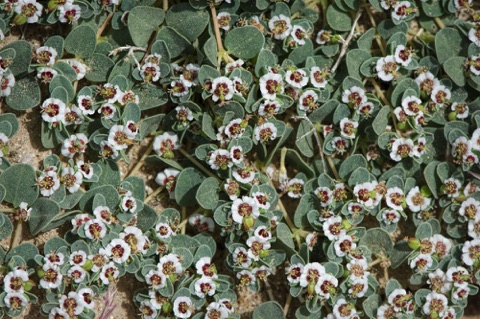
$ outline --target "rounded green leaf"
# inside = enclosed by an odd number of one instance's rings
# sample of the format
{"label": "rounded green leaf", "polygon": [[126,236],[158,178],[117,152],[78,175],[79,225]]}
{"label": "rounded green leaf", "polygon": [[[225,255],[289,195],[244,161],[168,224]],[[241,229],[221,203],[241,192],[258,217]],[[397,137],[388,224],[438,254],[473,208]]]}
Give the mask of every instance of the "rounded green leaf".
{"label": "rounded green leaf", "polygon": [[17,164],[6,169],[0,176],[0,184],[4,186],[6,193],[4,200],[7,202],[17,206],[22,202],[30,204],[34,203],[38,196],[38,188],[36,184],[36,177],[34,169],[30,165],[24,164]]}
{"label": "rounded green leaf", "polygon": [[35,236],[48,226],[55,216],[59,213],[60,209],[59,205],[55,202],[49,199],[45,198],[38,198],[32,206],[31,215],[29,221],[29,225],[31,233]]}
{"label": "rounded green leaf", "polygon": [[65,50],[70,53],[83,58],[87,58],[91,56],[94,52],[96,47],[96,34],[95,30],[91,27],[86,25],[82,25],[72,30],[68,35],[65,40]]}
{"label": "rounded green leaf", "polygon": [[466,59],[463,57],[458,56],[456,57],[452,57],[445,61],[443,65],[445,72],[449,75],[451,79],[456,85],[460,86],[464,86],[466,83],[466,78],[464,72],[464,63]]}
{"label": "rounded green leaf", "polygon": [[191,5],[187,3],[180,3],[170,7],[167,12],[166,19],[166,23],[177,31],[190,41],[193,41],[199,37],[203,32],[208,24],[209,20],[209,15],[207,10],[197,10],[193,9]]}
{"label": "rounded green leaf", "polygon": [[260,51],[263,47],[265,40],[263,33],[257,28],[253,26],[246,26],[244,27],[236,28],[230,31],[225,38],[225,46],[229,53],[239,58],[244,59],[249,59],[255,57]]}
{"label": "rounded green leaf", "polygon": [[[28,72],[28,71],[32,57],[32,48],[29,42],[23,40],[19,40],[11,43],[5,46],[0,52],[0,56],[4,56],[3,53],[10,50],[7,49],[13,49],[15,52],[12,63],[9,65],[9,69],[13,74],[15,76]],[[16,87],[18,84],[18,78],[17,82]]]}
{"label": "rounded green leaf", "polygon": [[183,206],[187,206],[192,205],[196,203],[195,195],[196,195],[198,189],[205,178],[199,171],[193,168],[187,168],[181,171],[177,177],[177,183],[175,187],[175,198],[178,204]]}
{"label": "rounded green leaf", "polygon": [[196,193],[196,199],[200,206],[201,206],[205,209],[210,209],[208,210],[214,209],[217,205],[219,197],[219,193],[220,187],[219,183],[216,178],[212,177],[207,177],[201,184]]}
{"label": "rounded green leaf", "polygon": [[435,48],[438,60],[440,64],[442,64],[452,57],[458,56],[462,53],[466,53],[468,47],[468,43],[459,31],[455,29],[451,28],[446,28],[441,30],[436,34],[435,39]]}
{"label": "rounded green leaf", "polygon": [[144,47],[147,45],[150,38],[152,34],[158,27],[163,21],[165,17],[165,13],[162,9],[153,7],[143,6],[136,6],[129,12],[128,17],[128,23],[127,23],[131,38],[136,46]]}
{"label": "rounded green leaf", "polygon": [[253,313],[252,319],[266,319],[270,318],[281,319],[285,319],[285,316],[282,308],[277,302],[271,301],[258,305]]}
{"label": "rounded green leaf", "polygon": [[343,11],[335,4],[333,4],[328,7],[326,16],[328,24],[331,28],[337,31],[348,31],[352,28],[353,20],[349,13]]}
{"label": "rounded green leaf", "polygon": [[41,95],[40,88],[36,80],[31,76],[27,76],[17,80],[14,86],[11,91],[10,95],[6,97],[6,101],[7,105],[13,109],[18,110],[26,110],[34,107],[40,104],[41,99]]}

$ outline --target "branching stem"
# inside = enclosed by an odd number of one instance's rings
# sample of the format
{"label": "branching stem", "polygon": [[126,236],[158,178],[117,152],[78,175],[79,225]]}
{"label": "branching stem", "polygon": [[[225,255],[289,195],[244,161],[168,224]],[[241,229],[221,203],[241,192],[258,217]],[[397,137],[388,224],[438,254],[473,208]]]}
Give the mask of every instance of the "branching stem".
{"label": "branching stem", "polygon": [[160,193],[165,189],[165,186],[160,186],[146,198],[144,202],[148,204],[148,203],[153,199]]}
{"label": "branching stem", "polygon": [[127,175],[127,177],[135,174],[138,172],[145,162],[146,157],[149,156],[153,149],[153,143],[154,139],[152,139],[147,149],[141,158],[133,168]]}
{"label": "branching stem", "polygon": [[104,31],[109,24],[112,19],[114,15],[114,12],[111,12],[107,17],[100,27],[98,29],[96,35],[97,40],[101,37]]}
{"label": "branching stem", "polygon": [[333,66],[330,72],[333,74],[336,71],[340,64],[343,58],[347,52],[348,48],[349,45],[354,36],[358,21],[363,13],[363,9],[359,9],[354,20],[352,27],[348,36],[344,42],[343,42],[341,50],[336,62]]}

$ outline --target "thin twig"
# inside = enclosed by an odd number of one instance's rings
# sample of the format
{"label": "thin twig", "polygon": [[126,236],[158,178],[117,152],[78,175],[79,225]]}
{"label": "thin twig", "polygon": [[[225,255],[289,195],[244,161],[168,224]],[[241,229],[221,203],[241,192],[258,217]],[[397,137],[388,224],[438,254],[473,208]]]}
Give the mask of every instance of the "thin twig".
{"label": "thin twig", "polygon": [[[369,5],[367,5],[364,1],[364,8],[365,8],[370,21],[373,27],[377,30],[377,25],[370,9]],[[378,35],[375,35],[375,39],[381,51],[383,57],[384,56],[386,55],[386,52],[381,39]]]}
{"label": "thin twig", "polygon": [[131,56],[134,60],[136,64],[138,69],[140,70],[140,64],[138,60],[136,58],[134,54],[134,51],[141,51],[145,52],[148,50],[147,49],[142,47],[138,47],[127,45],[128,46],[119,47],[113,50],[109,53],[109,56],[114,56],[118,54],[119,52],[128,51],[127,56]]}
{"label": "thin twig", "polygon": [[349,44],[353,38],[355,33],[355,29],[357,25],[358,21],[362,15],[363,9],[359,9],[354,20],[351,30],[346,40],[343,42],[341,50],[338,58],[336,62],[332,68],[330,72],[333,74],[336,70],[340,64],[343,58],[347,52]]}
{"label": "thin twig", "polygon": [[267,279],[263,282],[265,282],[266,290],[270,300],[273,301],[275,301],[274,294],[273,296],[272,288],[269,282],[268,283],[268,279]]}
{"label": "thin twig", "polygon": [[444,23],[439,17],[435,17],[434,20],[437,25],[440,29],[444,29],[445,28],[445,24]]}
{"label": "thin twig", "polygon": [[147,203],[147,204],[161,192],[165,189],[165,186],[160,186],[146,198],[144,202]]}
{"label": "thin twig", "polygon": [[98,29],[96,34],[96,38],[99,39],[104,31],[106,27],[107,27],[114,15],[114,12],[110,12],[106,19]]}
{"label": "thin twig", "polygon": [[20,219],[17,223],[12,239],[11,238],[10,250],[14,248],[19,245],[21,241],[21,237],[23,230],[23,223]]}
{"label": "thin twig", "polygon": [[141,158],[133,168],[127,175],[127,177],[136,174],[143,165],[145,162],[146,157],[149,156],[153,149],[153,143],[154,139],[152,139],[147,149]]}
{"label": "thin twig", "polygon": [[168,9],[169,3],[168,5],[168,0],[163,0],[163,10],[166,12]]}
{"label": "thin twig", "polygon": [[100,319],[110,319],[110,317],[116,307],[115,303],[114,302],[114,298],[117,291],[113,283],[111,283],[104,298],[105,300],[105,307],[102,312],[99,318]]}
{"label": "thin twig", "polygon": [[321,159],[323,172],[325,172],[326,168],[325,159],[324,157],[322,143],[313,123],[307,116],[295,116],[294,119],[300,119],[304,120],[311,126],[312,130],[308,132],[303,136],[297,139],[296,143],[297,142],[306,136],[313,133],[314,136],[319,150],[319,154]]}
{"label": "thin twig", "polygon": [[180,148],[179,151],[191,162],[195,165],[206,174],[209,176],[216,178],[220,183],[221,181],[221,180],[209,170],[206,168],[197,160],[192,156],[185,150],[182,148]]}
{"label": "thin twig", "polygon": [[290,293],[288,293],[287,299],[283,309],[284,316],[287,317],[288,315],[289,310],[292,299],[292,297]]}
{"label": "thin twig", "polygon": [[181,234],[185,234],[186,232],[186,222],[188,219],[187,220],[186,206],[182,207],[181,213],[182,221],[181,226],[182,224],[181,230]]}

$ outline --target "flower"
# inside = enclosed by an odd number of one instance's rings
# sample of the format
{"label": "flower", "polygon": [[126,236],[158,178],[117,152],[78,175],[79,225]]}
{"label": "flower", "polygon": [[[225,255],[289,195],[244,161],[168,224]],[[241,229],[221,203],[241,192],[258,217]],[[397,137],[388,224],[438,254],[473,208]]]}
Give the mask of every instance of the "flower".
{"label": "flower", "polygon": [[233,166],[233,163],[230,157],[230,153],[228,150],[223,149],[219,149],[215,150],[210,153],[208,162],[212,170],[218,170],[220,169],[225,170]]}
{"label": "flower", "polygon": [[217,16],[218,24],[220,28],[226,31],[230,30],[230,25],[231,17],[230,13],[226,12],[221,12],[217,14]]}
{"label": "flower", "polygon": [[476,219],[480,217],[480,201],[477,200],[472,197],[470,197],[463,201],[458,211],[458,214],[467,218],[471,220]]}
{"label": "flower", "polygon": [[400,64],[405,67],[406,67],[411,63],[413,54],[411,49],[407,49],[404,45],[397,45],[394,56],[395,58],[396,63]]}
{"label": "flower", "polygon": [[327,187],[318,187],[314,192],[319,200],[322,207],[327,207],[331,205],[333,201],[333,192]]}
{"label": "flower", "polygon": [[[37,70],[37,78],[41,80],[43,81],[41,82],[47,83],[51,81],[54,77],[58,75],[58,72],[55,70],[49,67],[42,67]],[[15,80],[13,76],[14,75],[10,75],[13,79],[13,84],[10,86],[14,87],[13,86]]]}
{"label": "flower", "polygon": [[274,116],[280,111],[281,107],[280,103],[278,101],[266,100],[259,106],[258,112],[260,116]]}
{"label": "flower", "polygon": [[47,289],[51,289],[58,288],[62,282],[63,276],[61,273],[59,266],[56,264],[47,263],[43,265],[42,269],[44,274],[39,283],[42,288]]}
{"label": "flower", "polygon": [[181,172],[179,170],[172,168],[168,168],[170,169],[166,169],[162,172],[158,173],[155,179],[155,181],[158,185],[165,186],[166,188],[169,192],[173,192],[175,188],[176,183],[176,179],[177,175]]}
{"label": "flower", "polygon": [[461,182],[457,179],[453,178],[449,178],[444,181],[443,189],[444,187],[444,193],[450,198],[455,198],[459,196],[460,194],[460,189],[462,186]]}
{"label": "flower", "polygon": [[409,191],[406,197],[406,203],[409,209],[413,212],[419,212],[423,210],[425,210],[429,207],[431,203],[431,199],[427,197],[426,197],[421,193],[420,189],[417,185]]}
{"label": "flower", "polygon": [[59,99],[55,98],[48,98],[43,102],[41,107],[42,117],[43,120],[48,123],[56,123],[62,121],[66,111],[66,106],[64,102]]}
{"label": "flower", "polygon": [[147,240],[146,236],[144,236],[142,231],[138,228],[134,226],[129,226],[124,229],[124,231],[119,234],[120,239],[122,239],[129,245],[131,249],[131,253],[141,253],[146,252],[146,248]]}
{"label": "flower", "polygon": [[323,70],[318,67],[315,66],[310,69],[310,83],[316,88],[325,88],[328,83],[327,78],[329,74],[327,70]]}
{"label": "flower", "polygon": [[337,240],[343,235],[344,235],[345,231],[342,226],[342,217],[338,216],[334,217],[331,217],[326,220],[323,224],[323,230],[325,235],[330,241]]}
{"label": "flower", "polygon": [[300,286],[305,287],[309,286],[311,284],[316,285],[320,277],[325,275],[326,273],[324,266],[317,262],[312,262],[314,263],[309,263],[305,265],[304,265],[302,273],[299,280]]}
{"label": "flower", "polygon": [[0,97],[5,97],[10,95],[11,94],[11,90],[15,84],[15,77],[10,72],[8,75],[4,74],[2,75],[0,72]]}
{"label": "flower", "polygon": [[391,15],[393,20],[401,20],[406,19],[409,15],[415,11],[415,10],[416,9],[410,8],[412,4],[408,1],[401,1],[396,4],[393,8]]}
{"label": "flower", "polygon": [[118,151],[127,149],[129,145],[133,143],[132,140],[134,137],[130,130],[129,130],[127,126],[121,125],[114,125],[110,128],[108,138],[108,142],[114,149]]}
{"label": "flower", "polygon": [[259,208],[255,199],[247,196],[243,196],[240,200],[240,198],[234,199],[231,210],[233,220],[237,223],[242,224],[243,220],[247,217],[255,219],[260,215]]}
{"label": "flower", "polygon": [[280,74],[271,73],[267,73],[261,77],[259,81],[260,89],[263,98],[267,100],[276,100],[276,94],[282,94],[284,91],[283,80]]}
{"label": "flower", "polygon": [[469,40],[473,43],[478,47],[480,47],[480,28],[471,28],[469,31],[468,36]]}
{"label": "flower", "polygon": [[292,30],[292,26],[290,20],[290,18],[282,14],[281,14],[277,16],[274,16],[269,20],[268,25],[272,34],[275,39],[279,40],[283,40],[290,35],[290,33]]}
{"label": "flower", "polygon": [[137,203],[135,198],[131,196],[123,196],[121,202],[121,207],[124,212],[132,213],[136,213],[135,212],[137,208]]}
{"label": "flower", "polygon": [[120,95],[117,101],[118,102],[122,105],[125,105],[131,102],[134,103],[138,104],[139,102],[139,98],[133,91],[129,90],[130,91],[120,92]]}
{"label": "flower", "polygon": [[75,283],[82,283],[86,277],[87,273],[85,269],[80,266],[76,266],[78,265],[72,267],[67,271],[67,275],[70,279],[71,277]]}
{"label": "flower", "polygon": [[397,72],[399,68],[399,66],[397,65],[395,57],[391,55],[384,57],[377,60],[376,69],[379,78],[384,81],[387,82],[391,81],[397,76]]}
{"label": "flower", "polygon": [[304,45],[305,43],[305,38],[307,38],[307,32],[303,27],[299,25],[295,25],[292,30],[291,33],[291,35],[294,41],[299,45]]}
{"label": "flower", "polygon": [[234,262],[244,268],[249,268],[253,260],[248,257],[248,251],[243,247],[236,247],[232,255],[233,259]]}
{"label": "flower", "polygon": [[365,183],[357,184],[354,188],[353,192],[356,197],[358,202],[364,206],[368,208],[372,208],[374,206],[374,202],[372,197],[370,193],[374,191],[374,187],[373,183],[367,182]]}
{"label": "flower", "polygon": [[[457,119],[464,119],[468,117],[469,113],[469,106],[465,103],[461,103],[453,102],[451,106],[451,110],[456,113],[455,114]],[[480,58],[479,61],[480,63]]]}
{"label": "flower", "polygon": [[400,219],[400,214],[398,211],[394,210],[390,210],[386,209],[387,210],[383,210],[382,214],[382,218],[383,222],[387,225],[394,224],[398,223]]}
{"label": "flower", "polygon": [[274,140],[277,136],[277,130],[276,126],[272,123],[270,122],[266,122],[266,123],[256,126],[254,130],[254,139],[258,141],[264,143],[268,142],[270,140]]}
{"label": "flower", "polygon": [[160,289],[166,286],[167,276],[158,268],[155,269],[151,269],[145,276],[145,280],[147,284],[151,286],[151,288],[156,289]]}
{"label": "flower", "polygon": [[70,158],[72,158],[76,155],[85,153],[86,147],[88,142],[88,138],[85,134],[81,133],[76,133],[78,134],[72,134],[69,138],[64,140],[61,151],[63,156]]}
{"label": "flower", "polygon": [[[35,0],[19,0],[14,8],[14,10],[17,15],[14,20],[15,23],[19,25],[26,23],[34,23],[38,22],[39,18],[42,14],[43,6]],[[51,63],[52,64],[55,62]]]}
{"label": "flower", "polygon": [[365,92],[362,88],[355,86],[354,86],[349,89],[345,90],[342,95],[342,102],[346,103],[351,106],[356,108],[366,103],[367,102],[367,98],[365,94]]}
{"label": "flower", "polygon": [[235,89],[234,91],[234,85],[232,81],[228,78],[224,76],[220,76],[222,77],[215,78],[212,82],[211,89],[210,93],[212,93],[212,100],[215,102],[219,101],[222,103],[225,101],[232,100]]}
{"label": "flower", "polygon": [[270,242],[266,241],[265,240],[264,238],[256,236],[252,236],[248,238],[246,243],[249,248],[247,252],[247,256],[253,260],[258,261],[263,254],[263,252],[267,251],[271,246]]}
{"label": "flower", "polygon": [[442,294],[440,294],[436,292],[432,292],[428,294],[427,294],[425,302],[422,308],[424,314],[428,315],[433,314],[436,316],[440,316],[440,317],[444,315],[448,308],[448,300],[446,296]]}
{"label": "flower", "polygon": [[215,223],[212,218],[196,213],[193,213],[188,219],[189,224],[193,227],[195,227],[198,232],[207,232],[205,231],[213,232],[215,228]]}
{"label": "flower", "polygon": [[237,182],[244,184],[248,184],[252,182],[254,180],[255,176],[255,172],[249,168],[245,169],[235,167],[232,172],[232,176],[234,177]]}
{"label": "flower", "polygon": [[400,162],[403,158],[412,157],[414,153],[414,144],[412,140],[403,138],[398,138],[393,142],[392,147],[390,154],[391,159],[395,161]]}
{"label": "flower", "polygon": [[100,275],[100,279],[104,285],[108,285],[116,280],[120,274],[118,269],[117,266],[115,266],[114,262],[108,262],[108,263],[104,265],[101,269]]}
{"label": "flower", "polygon": [[201,298],[205,298],[206,295],[211,296],[215,294],[216,286],[215,282],[209,277],[204,276],[197,280],[194,284],[195,291],[195,295],[196,295]]}
{"label": "flower", "polygon": [[121,96],[122,98],[123,93],[118,86],[119,85],[113,85],[109,83],[105,83],[107,84],[102,85],[99,91],[100,96],[109,103],[113,103],[120,102]]}
{"label": "flower", "polygon": [[292,198],[300,198],[302,195],[303,187],[305,183],[304,181],[298,178],[294,178],[289,180],[286,187],[286,191],[288,191],[287,195]]}
{"label": "flower", "polygon": [[431,94],[434,87],[440,85],[440,83],[438,79],[436,79],[434,75],[430,72],[424,72],[426,73],[421,73],[415,80],[415,82],[419,85],[420,89],[428,95],[430,95]]}
{"label": "flower", "polygon": [[232,120],[226,125],[224,133],[228,138],[235,139],[241,137],[245,131],[245,128],[243,124],[243,120],[239,118]]}
{"label": "flower", "polygon": [[28,282],[29,281],[29,277],[27,271],[24,270],[19,268],[17,268],[12,271],[8,272],[3,279],[4,287],[5,292],[10,293],[19,293],[23,294],[24,292],[24,283]]}
{"label": "flower", "polygon": [[49,315],[49,319],[70,319],[70,316],[62,309],[58,307],[53,307],[55,308],[52,308]]}
{"label": "flower", "polygon": [[159,65],[154,63],[148,62],[144,64],[143,64],[140,70],[140,74],[142,78],[145,82],[157,82],[160,78],[161,74]]}
{"label": "flower", "polygon": [[28,300],[27,299],[24,295],[23,293],[13,292],[8,292],[5,296],[3,301],[4,301],[6,307],[13,310],[23,309],[28,304]]}
{"label": "flower", "polygon": [[329,299],[335,295],[337,286],[338,286],[338,281],[336,277],[328,273],[321,275],[316,285],[315,286],[315,291],[318,295],[324,299]]}
{"label": "flower", "polygon": [[66,3],[66,4],[60,7],[59,8],[59,21],[63,23],[68,23],[70,24],[79,19],[81,15],[81,7],[77,5]]}
{"label": "flower", "polygon": [[73,59],[67,59],[69,60],[64,60],[64,62],[68,63],[75,71],[77,74],[76,80],[78,81],[84,78],[86,74],[87,70],[85,64],[77,60]]}
{"label": "flower", "polygon": [[414,116],[418,114],[423,110],[422,101],[418,98],[414,96],[406,96],[402,101],[402,108],[406,115],[410,116]]}
{"label": "flower", "polygon": [[473,239],[473,240],[465,242],[462,248],[462,261],[463,261],[465,265],[470,266],[476,265],[479,263],[480,259],[480,239]]}
{"label": "flower", "polygon": [[126,262],[130,256],[131,252],[131,248],[124,240],[119,238],[116,238],[111,240],[109,244],[106,247],[107,254],[112,257],[113,261],[120,264]]}
{"label": "flower", "polygon": [[192,315],[192,311],[195,309],[192,300],[188,297],[184,296],[180,296],[175,299],[173,305],[173,311],[175,316],[179,318],[188,318]]}
{"label": "flower", "polygon": [[388,208],[389,207],[395,210],[403,210],[403,204],[405,197],[403,190],[398,187],[393,187],[388,189],[386,194],[385,197]]}
{"label": "flower", "polygon": [[357,246],[355,242],[353,241],[353,237],[344,233],[342,233],[339,237],[334,243],[335,254],[339,257],[343,257],[347,255],[348,252],[355,250]]}
{"label": "flower", "polygon": [[160,258],[158,265],[159,269],[167,276],[171,275],[172,274],[178,274],[182,273],[183,269],[178,256],[174,254],[167,254]]}
{"label": "flower", "polygon": [[296,284],[300,283],[300,279],[301,275],[303,272],[303,265],[299,263],[295,264],[290,265],[286,272],[287,276],[287,280],[288,280],[290,284]]}
{"label": "flower", "polygon": [[367,270],[368,268],[368,264],[366,260],[364,259],[352,259],[347,265],[347,269],[349,270],[350,274],[349,278],[353,281],[354,280],[360,278],[366,278],[369,273]]}
{"label": "flower", "polygon": [[217,302],[212,302],[207,306],[206,311],[205,318],[208,319],[224,319],[228,318],[229,314],[229,310],[221,303]]}
{"label": "flower", "polygon": [[285,79],[288,84],[295,88],[301,88],[307,85],[309,79],[306,72],[304,70],[300,69],[293,70],[289,69],[285,74]]}
{"label": "flower", "polygon": [[431,256],[427,254],[420,254],[414,258],[410,261],[410,266],[412,269],[416,269],[419,271],[426,271],[432,266],[433,262],[433,260]]}
{"label": "flower", "polygon": [[333,313],[335,317],[335,318],[340,319],[344,318],[347,319],[351,319],[356,314],[356,310],[353,303],[349,302],[348,302],[343,298],[341,298],[336,301],[334,306],[333,309]]}
{"label": "flower", "polygon": [[177,150],[180,146],[178,143],[178,136],[173,132],[169,131],[155,137],[153,144],[153,149],[158,156],[170,159],[174,157],[173,150]]}
{"label": "flower", "polygon": [[143,300],[140,304],[139,309],[143,319],[153,319],[157,318],[158,312],[158,311],[155,307],[152,302]]}
{"label": "flower", "polygon": [[180,121],[185,127],[190,121],[194,120],[192,111],[184,106],[177,106],[175,109],[176,113],[177,111],[176,117],[178,121]]}
{"label": "flower", "polygon": [[357,121],[349,120],[348,118],[344,118],[339,122],[340,128],[340,132],[343,137],[349,139],[354,139],[355,137],[358,126],[358,122]]}
{"label": "flower", "polygon": [[209,257],[202,257],[196,262],[195,266],[197,274],[201,275],[203,277],[214,278],[218,278],[217,271],[215,265],[211,262],[211,258]]}
{"label": "flower", "polygon": [[60,186],[60,180],[56,172],[52,170],[48,170],[50,171],[44,172],[38,177],[37,182],[40,189],[40,192],[42,195],[47,197],[53,195],[53,194]]}
{"label": "flower", "polygon": [[443,85],[435,85],[432,90],[430,97],[432,101],[436,103],[439,107],[443,107],[446,105],[445,104],[449,103],[451,96],[451,91],[448,89]]}
{"label": "flower", "polygon": [[303,92],[298,101],[298,109],[302,111],[311,112],[318,108],[318,102],[317,104],[318,99],[318,95],[312,90],[307,90]]}

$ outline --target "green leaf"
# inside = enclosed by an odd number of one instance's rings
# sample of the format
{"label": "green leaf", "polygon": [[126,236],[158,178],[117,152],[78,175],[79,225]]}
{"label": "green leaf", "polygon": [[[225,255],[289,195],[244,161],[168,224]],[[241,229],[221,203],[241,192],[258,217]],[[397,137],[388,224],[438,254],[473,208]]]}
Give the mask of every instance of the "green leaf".
{"label": "green leaf", "polygon": [[11,113],[7,113],[5,114],[1,114],[0,117],[0,123],[9,123],[10,125],[10,134],[6,136],[11,137],[18,131],[19,127],[19,124],[17,119],[15,115]]}
{"label": "green leaf", "polygon": [[198,38],[203,32],[208,24],[209,20],[209,15],[207,10],[196,10],[191,7],[189,3],[180,3],[170,7],[168,11],[167,10],[166,21],[167,25],[175,29],[187,39],[192,42]]}
{"label": "green leaf", "polygon": [[433,231],[432,226],[428,223],[427,222],[423,222],[418,225],[417,228],[415,235],[415,238],[422,240],[423,239],[431,237],[433,235]]}
{"label": "green leaf", "polygon": [[106,204],[110,209],[114,210],[117,208],[119,201],[119,195],[115,187],[109,185],[105,185],[90,189],[81,199],[79,203],[80,209],[84,211],[93,211],[93,203],[95,195],[102,194],[105,198]]}
{"label": "green leaf", "polygon": [[372,127],[374,131],[377,135],[380,135],[385,132],[387,126],[389,121],[390,113],[390,107],[388,106],[383,106],[378,113],[374,120],[372,124]]}
{"label": "green leaf", "polygon": [[455,57],[461,55],[466,55],[466,51],[468,47],[468,43],[459,31],[455,29],[451,28],[447,28],[439,30],[435,36],[435,47],[437,58],[440,64],[442,64],[452,57]]}
{"label": "green leaf", "polygon": [[284,315],[282,307],[276,302],[274,301],[270,301],[264,303],[257,306],[253,313],[252,319],[266,319],[270,318],[281,319],[285,319],[285,315]]}
{"label": "green leaf", "polygon": [[59,213],[60,209],[59,205],[55,202],[49,199],[45,198],[39,198],[33,203],[32,208],[31,215],[29,221],[29,225],[31,233],[35,236],[48,226],[55,216]]}
{"label": "green leaf", "polygon": [[111,59],[105,55],[97,53],[94,53],[90,58],[85,60],[85,63],[88,69],[85,78],[90,81],[95,82],[106,82],[108,78],[108,74],[115,64],[112,59]]}
{"label": "green leaf", "polygon": [[36,177],[34,169],[30,165],[24,164],[17,164],[6,169],[0,176],[0,184],[6,189],[5,201],[12,204],[17,207],[22,201],[30,204],[34,203],[38,196],[38,188],[36,184]]}
{"label": "green leaf", "polygon": [[450,77],[453,82],[457,85],[463,87],[466,83],[466,78],[464,72],[464,63],[466,59],[463,57],[452,57],[445,61],[446,62],[442,65],[445,71]]}
{"label": "green leaf", "polygon": [[64,49],[64,38],[58,35],[55,35],[50,37],[45,41],[44,46],[46,46],[54,48],[57,52],[57,58],[62,58]]}
{"label": "green leaf", "polygon": [[170,27],[163,27],[158,32],[157,36],[157,40],[162,40],[168,43],[168,48],[170,52],[172,60],[182,54],[187,53],[187,50],[190,46],[190,42],[184,36],[180,34],[174,29]]}
{"label": "green leaf", "polygon": [[28,266],[34,268],[36,265],[35,259],[34,261],[35,256],[39,254],[39,252],[38,248],[34,245],[30,243],[23,243],[14,248],[10,250],[6,257],[6,260],[10,260],[12,257],[17,256],[22,258],[26,261]]}
{"label": "green leaf", "polygon": [[117,163],[112,160],[108,160],[98,161],[96,164],[100,167],[101,171],[101,175],[99,177],[99,181],[93,185],[96,187],[103,185],[110,185],[115,187],[119,185],[121,181],[120,172],[119,168]]}
{"label": "green leaf", "polygon": [[353,171],[359,167],[362,167],[367,168],[367,162],[364,156],[359,154],[356,154],[349,157],[344,161],[341,164],[339,170],[339,176],[342,178],[347,179]]}
{"label": "green leaf", "polygon": [[51,252],[56,251],[61,248],[64,247],[68,247],[68,243],[63,239],[59,237],[52,237],[45,243],[44,248],[44,253],[47,254]]}
{"label": "green leaf", "polygon": [[383,254],[387,256],[389,255],[393,248],[393,243],[391,238],[389,234],[385,231],[379,228],[374,228],[367,230],[365,235],[360,239],[359,244],[361,246],[366,246],[372,252],[377,255]]}
{"label": "green leaf", "polygon": [[267,49],[262,49],[259,53],[256,64],[255,65],[255,75],[260,77],[264,68],[266,69],[269,66],[273,66],[277,64],[277,56],[271,51]]}
{"label": "green leaf", "polygon": [[352,17],[347,13],[343,11],[335,4],[328,6],[326,17],[328,25],[333,29],[337,31],[350,31],[351,27],[352,27],[353,21]]}
{"label": "green leaf", "polygon": [[265,42],[265,39],[262,32],[254,26],[244,26],[246,27],[235,28],[229,32],[227,34],[225,38],[225,46],[229,53],[239,58],[244,59],[249,59],[255,57],[260,51],[262,49]]}
{"label": "green leaf", "polygon": [[360,69],[363,63],[371,58],[371,54],[367,51],[360,49],[353,49],[348,52],[346,56],[346,62],[349,76],[351,76],[360,80],[362,79],[362,75],[360,73]]}
{"label": "green leaf", "polygon": [[219,197],[219,193],[220,187],[219,183],[215,177],[209,177],[204,180],[198,188],[196,195],[196,199],[200,206],[201,206],[205,209],[211,210],[215,208],[217,205]]}
{"label": "green leaf", "polygon": [[196,203],[195,196],[200,185],[205,178],[199,171],[193,168],[189,167],[181,171],[177,177],[176,181],[175,192],[175,198],[178,204],[182,206],[188,206],[192,205]]}
{"label": "green leaf", "polygon": [[68,35],[65,40],[65,50],[70,53],[76,56],[84,58],[88,58],[92,56],[95,50],[96,46],[96,34],[95,30],[91,27],[86,25],[82,25],[77,27],[71,31]]}
{"label": "green leaf", "polygon": [[10,95],[6,97],[6,101],[7,105],[13,109],[18,110],[26,110],[34,107],[40,104],[41,99],[41,95],[40,88],[35,78],[29,75],[25,77],[17,80],[14,86],[11,91]]}
{"label": "green leaf", "polygon": [[13,232],[13,225],[9,217],[8,217],[4,214],[0,214],[1,215],[0,218],[1,218],[0,223],[0,239],[2,240],[7,238],[10,237]]}
{"label": "green leaf", "polygon": [[148,6],[136,6],[129,12],[128,17],[128,23],[127,23],[129,32],[133,41],[136,46],[144,47],[147,46],[149,40],[152,34],[156,29],[163,21],[165,17],[165,13],[162,9]]}
{"label": "green leaf", "polygon": [[[0,56],[3,56],[3,52],[5,52],[9,49],[15,50],[15,54],[12,62],[8,67],[15,77],[22,74],[27,73],[29,68],[32,57],[32,48],[29,42],[22,40],[18,40],[9,44],[2,48],[0,52]],[[18,84],[18,77],[17,81],[15,86],[19,85]]]}

